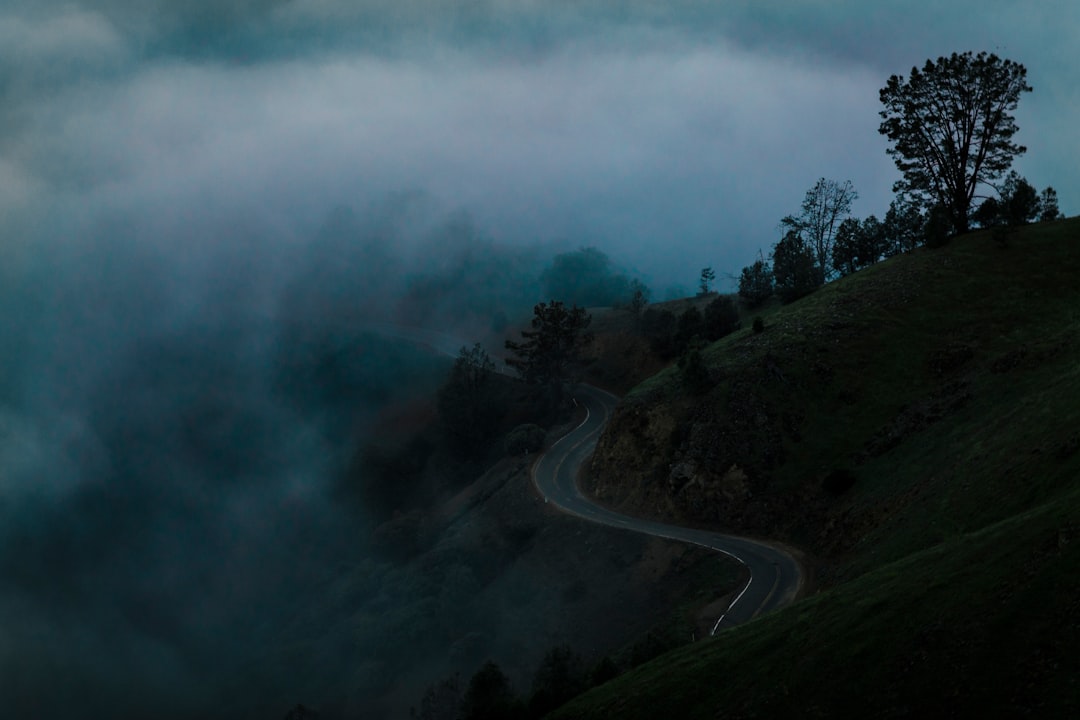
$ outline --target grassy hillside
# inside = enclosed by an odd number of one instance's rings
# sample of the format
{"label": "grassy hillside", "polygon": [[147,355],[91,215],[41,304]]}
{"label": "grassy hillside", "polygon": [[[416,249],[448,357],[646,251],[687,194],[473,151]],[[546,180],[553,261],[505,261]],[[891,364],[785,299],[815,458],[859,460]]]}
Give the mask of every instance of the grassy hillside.
{"label": "grassy hillside", "polygon": [[1024,228],[1003,246],[986,233],[973,233],[940,248],[893,259],[833,284],[792,306],[769,311],[764,333],[741,330],[706,350],[712,387],[690,394],[674,367],[645,382],[627,398],[599,446],[590,478],[596,494],[628,510],[681,517],[691,522],[786,538],[816,557],[820,592],[789,609],[663,658],[581,698],[559,717],[654,717],[660,712],[682,717],[821,715],[1016,714],[1027,710],[1066,716],[1075,710],[1080,593],[1080,344],[1080,221],[1070,220]]}

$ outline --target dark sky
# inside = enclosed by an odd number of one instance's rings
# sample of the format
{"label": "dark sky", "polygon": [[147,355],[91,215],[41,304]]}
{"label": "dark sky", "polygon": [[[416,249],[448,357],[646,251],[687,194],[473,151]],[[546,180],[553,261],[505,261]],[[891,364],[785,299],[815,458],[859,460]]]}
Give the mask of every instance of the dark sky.
{"label": "dark sky", "polygon": [[877,130],[878,91],[889,75],[951,51],[988,49],[1026,64],[1035,91],[1021,101],[1019,141],[1031,148],[1017,166],[1036,186],[1055,185],[1067,214],[1078,186],[1076,119],[1079,9],[1072,2],[883,2],[581,2],[343,0],[26,2],[7,3],[0,17],[0,202],[5,222],[63,221],[62,232],[77,233],[99,213],[117,210],[185,231],[192,216],[214,224],[222,213],[258,226],[267,243],[303,233],[337,204],[360,205],[389,192],[422,191],[447,208],[466,207],[483,230],[500,241],[597,245],[618,260],[647,274],[657,287],[692,282],[703,264],[733,273],[775,242],[779,218],[796,209],[806,189],[820,176],[852,180],[860,194],[855,214],[884,213],[896,174]]}

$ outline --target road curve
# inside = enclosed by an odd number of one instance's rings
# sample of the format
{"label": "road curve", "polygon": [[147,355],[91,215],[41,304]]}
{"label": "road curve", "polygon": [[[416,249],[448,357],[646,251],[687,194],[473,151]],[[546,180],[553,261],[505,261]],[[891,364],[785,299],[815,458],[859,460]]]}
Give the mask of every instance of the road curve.
{"label": "road curve", "polygon": [[577,400],[585,405],[588,414],[583,422],[559,440],[535,462],[532,469],[533,481],[544,498],[566,512],[593,522],[705,547],[728,555],[748,568],[750,577],[714,625],[711,635],[723,628],[743,623],[761,614],[790,603],[800,591],[803,576],[799,562],[783,548],[765,542],[703,530],[680,527],[623,515],[596,504],[581,493],[576,481],[580,468],[593,452],[600,434],[617,402],[617,397],[595,387],[584,385],[578,388]]}

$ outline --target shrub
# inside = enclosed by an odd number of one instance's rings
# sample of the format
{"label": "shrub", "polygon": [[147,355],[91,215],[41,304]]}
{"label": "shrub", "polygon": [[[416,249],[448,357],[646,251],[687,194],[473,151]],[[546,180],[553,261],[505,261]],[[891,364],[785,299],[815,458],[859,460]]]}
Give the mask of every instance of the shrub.
{"label": "shrub", "polygon": [[682,377],[684,385],[691,394],[702,394],[708,390],[712,384],[710,376],[701,353],[702,345],[701,340],[694,340],[678,361],[678,366],[682,372]]}
{"label": "shrub", "polygon": [[516,427],[507,434],[505,441],[506,452],[511,455],[518,455],[529,452],[534,452],[542,449],[545,437],[545,431],[536,424],[524,424]]}
{"label": "shrub", "polygon": [[734,301],[731,296],[721,296],[710,302],[706,307],[704,313],[704,324],[706,338],[710,341],[716,341],[739,328],[739,317],[738,310]]}

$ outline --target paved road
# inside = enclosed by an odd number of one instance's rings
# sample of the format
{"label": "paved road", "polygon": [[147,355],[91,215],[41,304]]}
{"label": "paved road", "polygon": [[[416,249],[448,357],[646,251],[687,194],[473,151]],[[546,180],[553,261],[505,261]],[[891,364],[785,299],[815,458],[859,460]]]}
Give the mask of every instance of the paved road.
{"label": "paved road", "polygon": [[590,386],[579,386],[577,398],[588,410],[587,418],[577,427],[553,445],[533,466],[533,480],[545,499],[567,512],[593,522],[685,542],[712,549],[734,558],[750,570],[750,578],[714,626],[712,632],[747,621],[762,613],[788,604],[796,597],[802,582],[801,566],[790,553],[769,543],[713,532],[670,525],[623,515],[598,505],[582,495],[577,483],[579,469],[592,453],[602,429],[609,419],[618,400],[615,396]]}
{"label": "paved road", "polygon": [[[589,411],[584,422],[557,442],[533,465],[533,480],[546,499],[565,511],[590,521],[709,548],[730,556],[750,569],[750,578],[715,624],[712,632],[750,620],[760,614],[790,603],[800,591],[802,580],[801,566],[790,553],[769,543],[713,532],[670,525],[619,514],[596,504],[581,494],[577,484],[577,475],[582,464],[592,454],[599,436],[617,403],[617,397],[591,386],[579,386],[577,398]],[[459,349],[469,344],[450,334],[435,330],[385,323],[370,322],[367,326],[370,330],[421,344],[450,357],[457,357]],[[509,372],[504,366],[499,371]]]}

